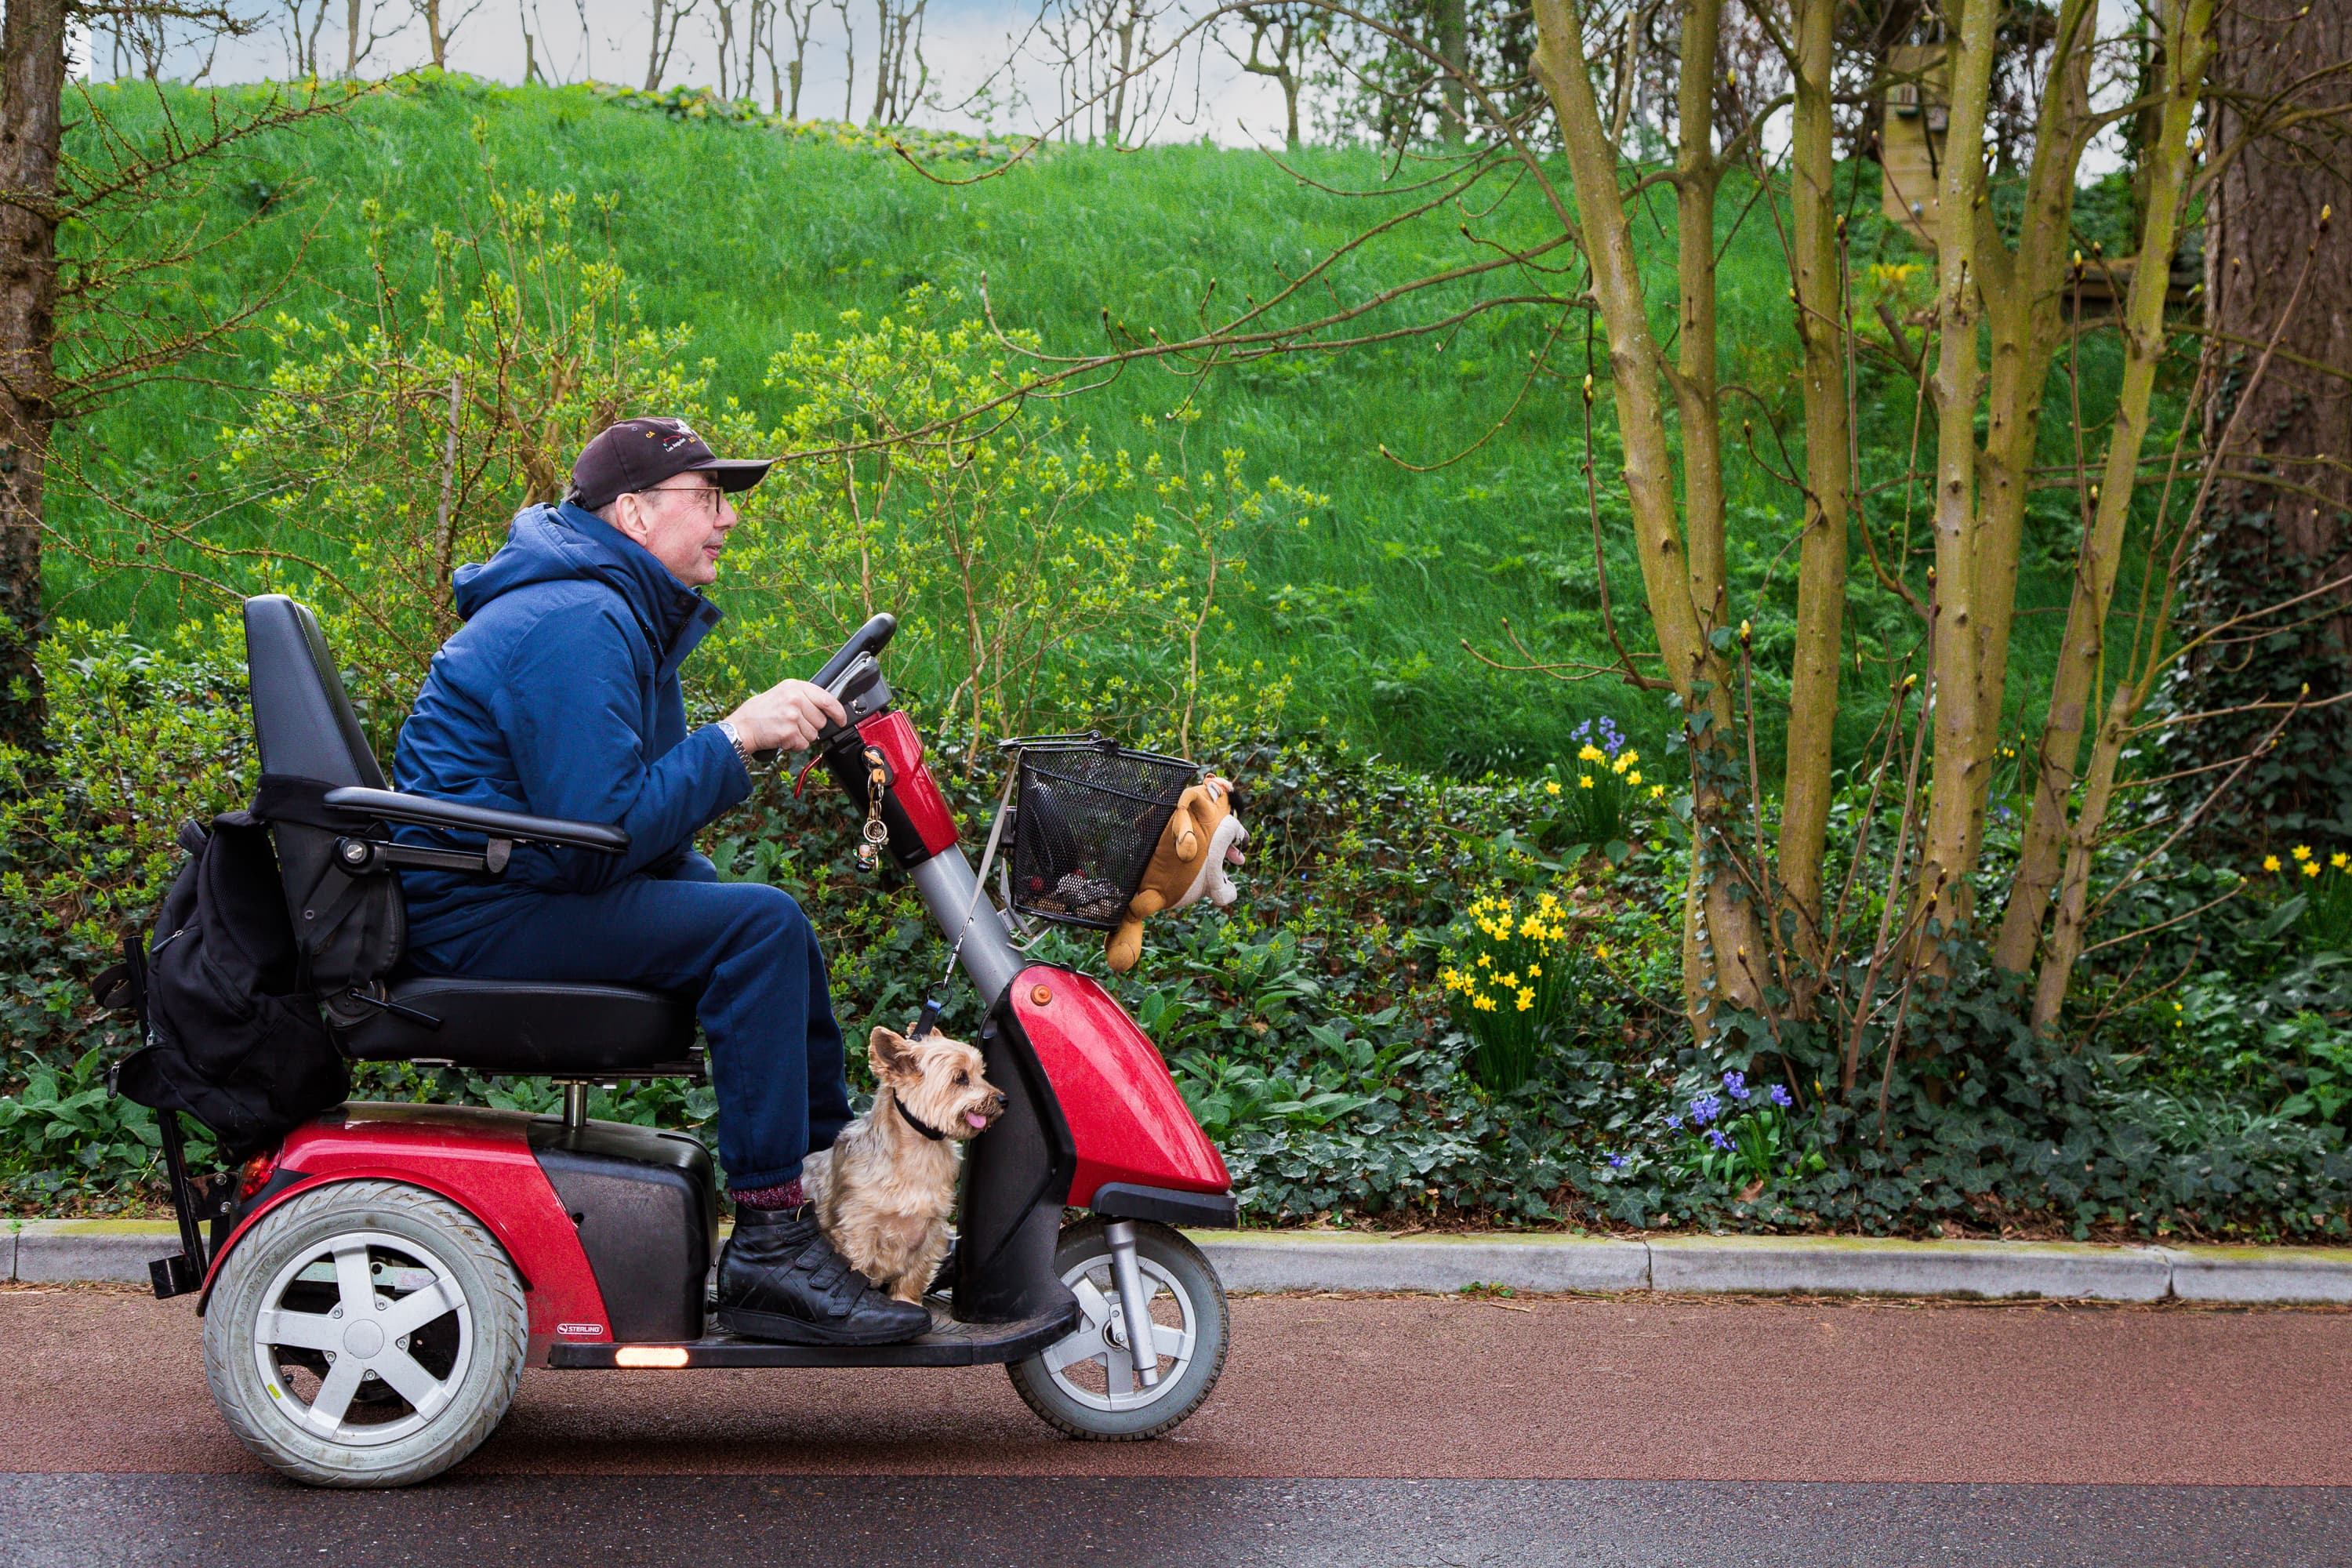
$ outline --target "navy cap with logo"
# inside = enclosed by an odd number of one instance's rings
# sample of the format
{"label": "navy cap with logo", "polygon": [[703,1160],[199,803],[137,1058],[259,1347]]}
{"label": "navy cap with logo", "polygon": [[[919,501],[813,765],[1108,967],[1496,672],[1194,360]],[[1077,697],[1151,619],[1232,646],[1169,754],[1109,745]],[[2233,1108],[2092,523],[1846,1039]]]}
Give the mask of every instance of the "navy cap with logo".
{"label": "navy cap with logo", "polygon": [[685,472],[708,473],[721,490],[740,491],[758,484],[773,464],[771,458],[722,459],[716,457],[700,435],[683,420],[670,417],[640,417],[619,422],[594,437],[580,454],[572,469],[570,500],[590,511],[600,510],[622,494],[646,490]]}

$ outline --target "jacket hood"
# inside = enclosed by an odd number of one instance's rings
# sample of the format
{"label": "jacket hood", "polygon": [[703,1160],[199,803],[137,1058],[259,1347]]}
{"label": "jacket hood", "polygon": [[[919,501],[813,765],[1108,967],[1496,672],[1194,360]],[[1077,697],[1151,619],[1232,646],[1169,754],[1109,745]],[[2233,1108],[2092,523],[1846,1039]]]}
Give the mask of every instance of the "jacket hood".
{"label": "jacket hood", "polygon": [[721,617],[721,613],[698,593],[681,583],[657,558],[596,516],[568,502],[530,506],[515,515],[505,544],[487,562],[464,564],[455,574],[455,607],[468,621],[496,598],[529,585],[561,581],[594,581],[620,594],[658,652],[665,672],[674,669]]}

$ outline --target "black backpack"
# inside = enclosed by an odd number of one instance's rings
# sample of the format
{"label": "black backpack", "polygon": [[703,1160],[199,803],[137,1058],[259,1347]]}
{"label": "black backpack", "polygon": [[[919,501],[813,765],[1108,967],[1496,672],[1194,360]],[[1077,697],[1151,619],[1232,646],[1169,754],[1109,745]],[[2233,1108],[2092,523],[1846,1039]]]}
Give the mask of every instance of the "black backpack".
{"label": "black backpack", "polygon": [[297,1124],[348,1097],[348,1066],[321,1016],[310,958],[297,942],[268,824],[247,810],[216,816],[209,830],[191,820],[179,837],[192,856],[165,895],[154,932],[143,953],[130,942],[128,963],[101,975],[95,988],[106,1005],[137,1007],[144,1021],[147,1044],[120,1064],[115,1083],[121,1093],[158,1110],[185,1110],[210,1128],[228,1158],[272,1146]]}

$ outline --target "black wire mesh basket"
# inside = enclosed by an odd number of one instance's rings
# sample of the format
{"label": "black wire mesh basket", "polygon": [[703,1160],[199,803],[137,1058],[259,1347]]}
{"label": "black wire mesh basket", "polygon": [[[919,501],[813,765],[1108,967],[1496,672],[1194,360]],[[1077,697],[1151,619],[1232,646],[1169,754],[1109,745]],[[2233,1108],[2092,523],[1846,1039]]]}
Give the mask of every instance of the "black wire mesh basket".
{"label": "black wire mesh basket", "polygon": [[1129,748],[1092,732],[1014,738],[1002,742],[1018,772],[1009,832],[1010,894],[1014,909],[1024,916],[1097,930],[1114,929],[1124,916],[1182,791],[1195,780],[1199,770],[1190,761]]}

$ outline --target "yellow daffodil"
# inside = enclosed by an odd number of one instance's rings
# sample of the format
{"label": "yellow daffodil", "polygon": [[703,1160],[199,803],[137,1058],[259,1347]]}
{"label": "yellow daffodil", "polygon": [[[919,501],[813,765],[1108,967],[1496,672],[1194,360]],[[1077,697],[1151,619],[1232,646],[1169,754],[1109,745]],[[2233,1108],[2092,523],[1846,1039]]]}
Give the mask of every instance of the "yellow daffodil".
{"label": "yellow daffodil", "polygon": [[1596,943],[1593,951],[1596,958],[1605,962],[1610,956],[1610,951],[1605,944]]}
{"label": "yellow daffodil", "polygon": [[2352,869],[2352,855],[2340,851],[2331,857],[2330,863],[2333,867],[2340,870]]}
{"label": "yellow daffodil", "polygon": [[1533,1009],[1534,1002],[1534,993],[1532,989],[1523,988],[1518,991],[1517,998],[1517,1010],[1523,1012]]}
{"label": "yellow daffodil", "polygon": [[1597,747],[1588,742],[1580,750],[1577,756],[1580,761],[1590,763],[1601,763],[1608,761],[1606,753]]}
{"label": "yellow daffodil", "polygon": [[1476,966],[1482,968],[1490,967],[1492,963],[1491,955],[1486,954],[1480,954],[1476,961]]}
{"label": "yellow daffodil", "polygon": [[1612,764],[1613,772],[1622,774],[1625,773],[1629,764],[1626,756],[1620,756]]}
{"label": "yellow daffodil", "polygon": [[1542,970],[1539,963],[1530,963],[1528,966],[1527,973],[1530,978],[1541,978]]}
{"label": "yellow daffodil", "polygon": [[2281,868],[2281,864],[2276,855],[2266,855],[2262,863],[2262,869],[2266,872],[2277,872]]}
{"label": "yellow daffodil", "polygon": [[1652,785],[1650,791],[1651,797],[1654,800],[1663,798],[1665,792],[1664,785]]}
{"label": "yellow daffodil", "polygon": [[1494,1011],[1496,1004],[1491,997],[1482,994],[1475,997],[1472,1004],[1475,1010],[1485,1011]]}
{"label": "yellow daffodil", "polygon": [[2296,845],[2290,852],[2293,859],[2299,863],[2310,860],[2313,853],[2307,846]]}
{"label": "yellow daffodil", "polygon": [[1628,764],[1638,764],[1640,759],[1637,752],[1629,750],[1622,753],[1621,760]]}
{"label": "yellow daffodil", "polygon": [[2321,873],[2322,868],[2316,860],[2305,862],[2300,868],[2303,874],[2310,878],[2317,878]]}
{"label": "yellow daffodil", "polygon": [[1496,977],[1496,984],[1505,987],[1512,987],[1517,984],[1517,977],[1516,972],[1509,972]]}
{"label": "yellow daffodil", "polygon": [[1627,774],[1627,781],[1630,785],[1638,786],[1643,783],[1643,776],[1637,770]]}
{"label": "yellow daffodil", "polygon": [[1559,780],[1555,779],[1546,780],[1545,789],[1547,794],[1556,796],[1561,794],[1562,786]]}
{"label": "yellow daffodil", "polygon": [[1578,781],[1580,787],[1588,790],[1594,788],[1594,782],[1591,775],[1580,774]]}

